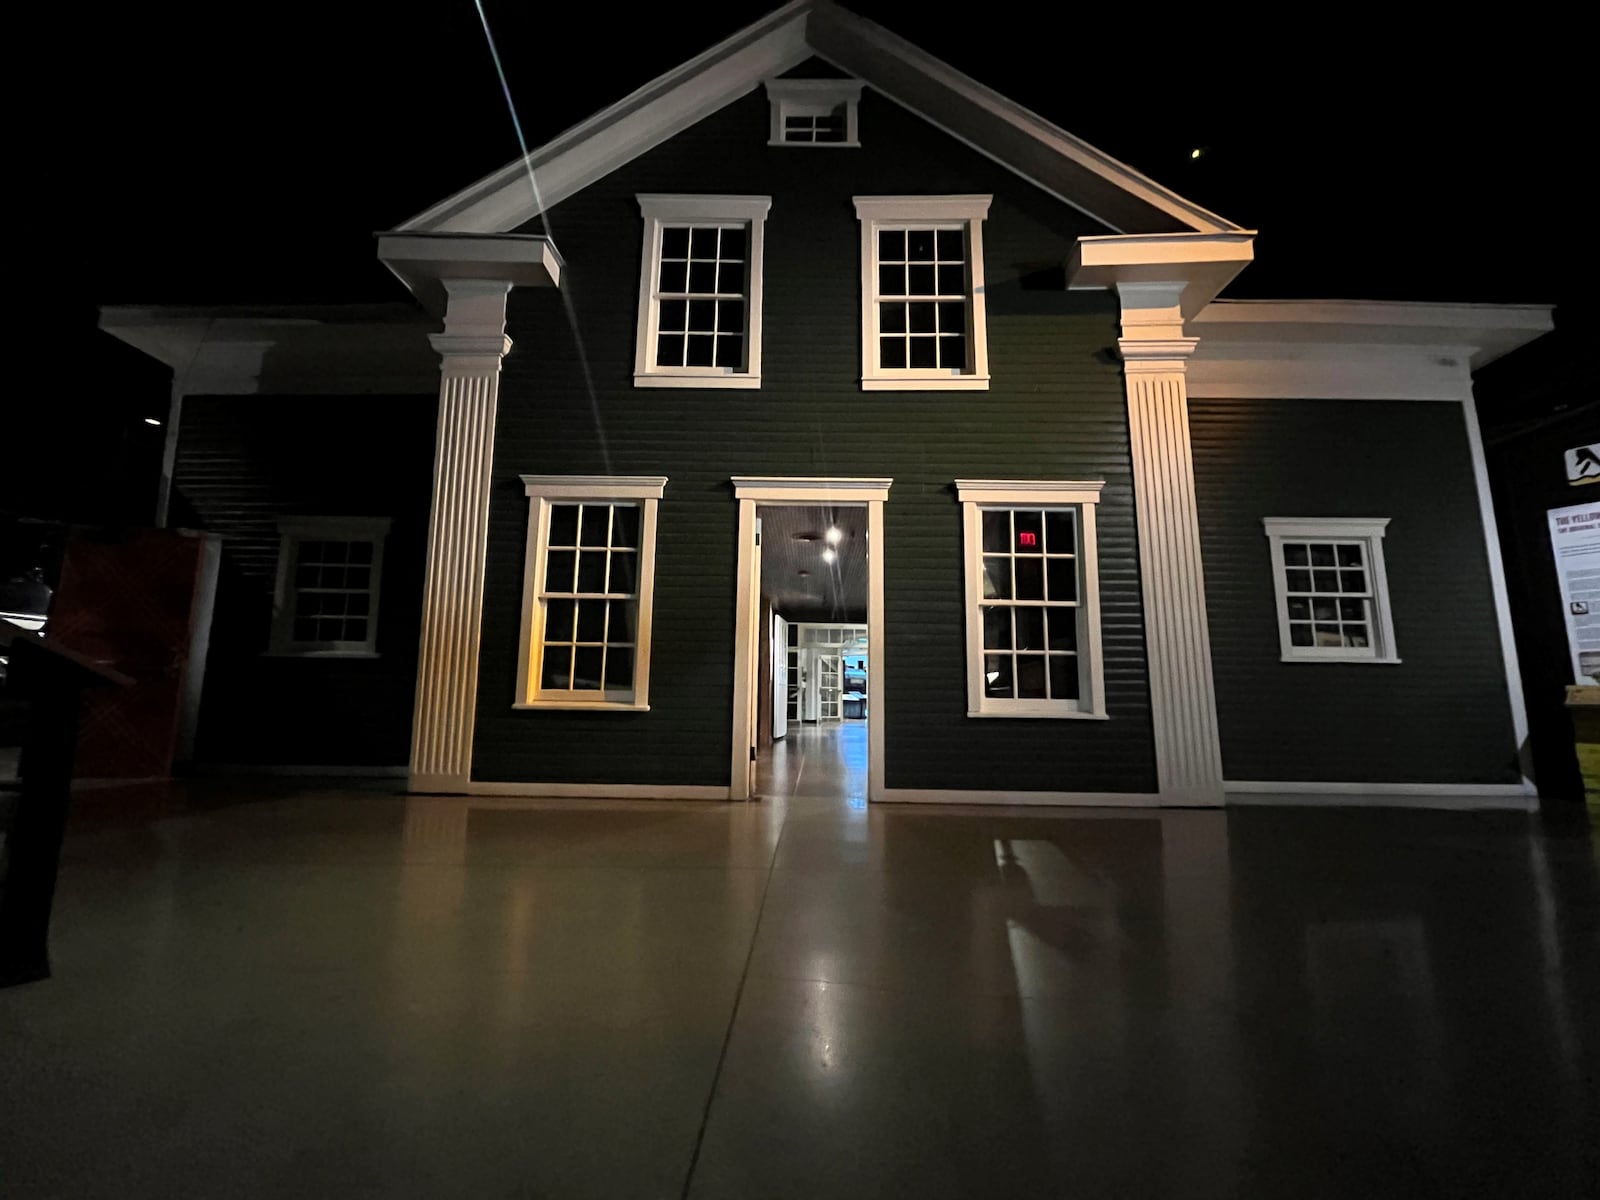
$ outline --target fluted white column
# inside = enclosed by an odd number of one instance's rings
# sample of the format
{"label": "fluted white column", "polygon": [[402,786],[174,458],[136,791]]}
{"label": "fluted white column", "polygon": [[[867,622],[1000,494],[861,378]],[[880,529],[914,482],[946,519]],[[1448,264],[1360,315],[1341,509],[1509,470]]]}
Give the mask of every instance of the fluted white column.
{"label": "fluted white column", "polygon": [[410,790],[428,792],[463,792],[470,778],[476,698],[489,497],[500,367],[512,343],[504,334],[506,298],[511,285],[505,281],[451,280],[443,282],[448,299],[444,331],[430,338],[442,361],[436,449],[410,766]]}
{"label": "fluted white column", "polygon": [[1198,340],[1183,336],[1178,304],[1181,286],[1121,285],[1124,336],[1118,340],[1124,362],[1133,466],[1146,640],[1159,790],[1165,804],[1222,805],[1224,793],[1187,405],[1186,362]]}

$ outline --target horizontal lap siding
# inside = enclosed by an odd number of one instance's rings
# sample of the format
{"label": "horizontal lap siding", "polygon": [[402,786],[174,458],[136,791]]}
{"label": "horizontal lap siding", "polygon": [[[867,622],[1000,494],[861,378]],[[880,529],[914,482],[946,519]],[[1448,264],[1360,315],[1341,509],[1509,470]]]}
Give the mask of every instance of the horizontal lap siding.
{"label": "horizontal lap siding", "polygon": [[[555,209],[548,229],[568,262],[565,280],[597,392],[592,404],[561,298],[550,292],[513,292],[509,331],[517,346],[505,363],[497,429],[474,769],[477,780],[727,785],[730,742],[736,514],[730,475],[892,476],[885,517],[888,786],[1076,790],[1151,790],[1154,780],[1137,584],[1127,426],[1120,371],[1105,353],[1117,337],[1114,302],[1060,291],[1059,268],[1075,235],[1102,230],[870,92],[861,104],[863,150],[798,150],[766,147],[767,103],[759,94],[737,103]],[[960,509],[952,485],[956,477],[1107,479],[1100,518],[1109,723],[967,719]],[[664,474],[670,479],[660,507],[649,714],[512,711],[527,517],[519,473]],[[860,388],[860,242],[852,195],[975,192],[996,196],[984,230],[992,391],[976,393],[863,393]],[[759,391],[638,390],[632,384],[642,225],[635,194],[648,191],[772,195],[767,225],[762,386]],[[1055,291],[1034,291],[1028,284],[1054,270]]]}
{"label": "horizontal lap siding", "polygon": [[[222,535],[222,557],[196,746],[196,760],[215,764],[403,766],[408,758],[437,397],[429,396],[376,397],[228,396],[184,398],[175,471],[172,522]],[[376,660],[267,657],[279,547],[278,517],[341,515],[387,516],[393,523],[385,545]]]}
{"label": "horizontal lap siding", "polygon": [[[1509,783],[1518,778],[1503,663],[1462,410],[1454,403],[1354,401],[1255,401],[1192,399],[1190,414],[1224,770],[1230,780],[1455,783]],[[1267,517],[1389,517],[1384,547],[1399,665],[1281,662],[1269,545],[1260,519]]]}

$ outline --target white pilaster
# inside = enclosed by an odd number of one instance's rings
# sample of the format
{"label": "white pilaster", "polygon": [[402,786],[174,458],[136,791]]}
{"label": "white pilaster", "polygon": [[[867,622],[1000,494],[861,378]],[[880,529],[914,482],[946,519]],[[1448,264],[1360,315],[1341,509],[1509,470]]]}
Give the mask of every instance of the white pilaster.
{"label": "white pilaster", "polygon": [[464,792],[470,779],[489,501],[500,366],[512,343],[505,335],[506,298],[512,283],[502,280],[443,280],[447,301],[443,332],[429,339],[441,357],[441,380],[433,487],[410,767],[411,791]]}
{"label": "white pilaster", "polygon": [[1119,339],[1127,391],[1146,639],[1159,792],[1164,804],[1222,805],[1224,793],[1187,409],[1186,362],[1198,339],[1183,336],[1182,283],[1120,283],[1123,337]]}

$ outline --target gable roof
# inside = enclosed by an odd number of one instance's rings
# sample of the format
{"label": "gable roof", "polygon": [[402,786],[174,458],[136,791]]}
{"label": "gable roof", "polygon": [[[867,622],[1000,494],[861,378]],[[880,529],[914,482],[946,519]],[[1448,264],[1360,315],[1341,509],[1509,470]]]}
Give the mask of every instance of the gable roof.
{"label": "gable roof", "polygon": [[[813,55],[854,76],[954,137],[1005,166],[1064,203],[1081,210],[1119,233],[1230,232],[1241,228],[1177,194],[926,53],[891,32],[826,0],[794,0],[531,152],[526,163],[519,158],[398,226],[401,232],[507,233]],[[538,187],[537,200],[527,177],[530,168]]]}

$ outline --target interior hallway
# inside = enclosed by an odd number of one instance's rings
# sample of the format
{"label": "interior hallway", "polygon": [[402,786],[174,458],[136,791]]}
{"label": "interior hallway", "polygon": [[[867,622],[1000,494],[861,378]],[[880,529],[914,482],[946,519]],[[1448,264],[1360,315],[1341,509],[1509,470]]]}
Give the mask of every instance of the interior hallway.
{"label": "interior hallway", "polygon": [[964,812],[865,807],[864,725],[797,730],[774,750],[762,801],[745,805],[466,802],[284,783],[191,784],[155,816],[129,814],[97,795],[69,839],[53,933],[55,979],[0,993],[0,1169],[8,1196],[930,1197],[1562,1197],[1595,1194],[1600,995],[1594,844],[1519,816],[1370,811]]}

